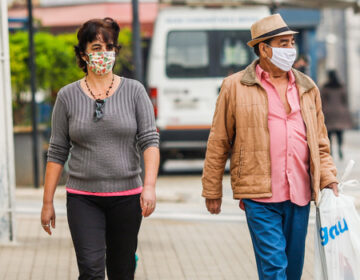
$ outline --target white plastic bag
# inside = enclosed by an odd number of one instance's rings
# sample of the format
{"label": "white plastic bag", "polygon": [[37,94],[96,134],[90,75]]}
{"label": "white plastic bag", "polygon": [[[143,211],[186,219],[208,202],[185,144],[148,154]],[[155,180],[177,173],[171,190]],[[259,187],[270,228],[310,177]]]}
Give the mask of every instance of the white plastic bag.
{"label": "white plastic bag", "polygon": [[324,189],[321,193],[321,198],[316,211],[315,251],[315,259],[314,280],[360,280],[360,218],[354,205],[354,198],[343,194],[341,190],[345,187],[360,187],[358,181],[354,180],[345,181],[355,162],[351,161],[345,171],[345,173],[339,185],[340,196],[336,197],[331,189]]}

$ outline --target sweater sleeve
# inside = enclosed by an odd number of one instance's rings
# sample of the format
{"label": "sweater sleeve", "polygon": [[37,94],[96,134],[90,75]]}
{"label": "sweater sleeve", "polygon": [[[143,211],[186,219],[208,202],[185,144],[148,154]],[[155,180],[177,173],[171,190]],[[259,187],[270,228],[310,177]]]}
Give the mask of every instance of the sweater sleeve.
{"label": "sweater sleeve", "polygon": [[145,89],[141,84],[141,86],[137,93],[136,104],[137,135],[136,135],[137,143],[142,153],[149,147],[159,147],[159,133],[157,132],[154,114],[154,110],[151,102]]}
{"label": "sweater sleeve", "polygon": [[61,99],[60,93],[59,91],[53,110],[52,114],[51,129],[51,134],[49,146],[47,156],[47,162],[55,162],[64,165],[67,159],[69,154],[70,146],[69,127],[67,109],[65,103]]}

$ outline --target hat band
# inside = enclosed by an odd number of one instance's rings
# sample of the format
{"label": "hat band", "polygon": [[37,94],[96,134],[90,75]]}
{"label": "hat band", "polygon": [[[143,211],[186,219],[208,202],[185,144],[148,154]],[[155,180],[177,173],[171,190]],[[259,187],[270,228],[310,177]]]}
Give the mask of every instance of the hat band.
{"label": "hat band", "polygon": [[263,34],[253,39],[254,40],[266,37],[272,36],[278,34],[282,32],[289,31],[291,31],[289,27],[288,26],[284,26],[286,27],[279,28],[269,32]]}

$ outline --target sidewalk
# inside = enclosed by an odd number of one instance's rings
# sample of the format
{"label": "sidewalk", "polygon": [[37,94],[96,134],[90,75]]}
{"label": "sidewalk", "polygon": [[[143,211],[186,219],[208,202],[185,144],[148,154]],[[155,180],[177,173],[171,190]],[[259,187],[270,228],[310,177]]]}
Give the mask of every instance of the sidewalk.
{"label": "sidewalk", "polygon": [[[138,254],[140,258],[136,275],[136,280],[206,280],[210,279],[219,280],[257,279],[255,260],[252,251],[250,237],[245,223],[225,222],[179,221],[160,219],[145,219],[142,225],[139,241]],[[50,237],[45,234],[39,224],[39,217],[32,215],[18,215],[17,244],[0,246],[0,279],[13,280],[68,280],[77,279],[77,271],[76,260],[65,216],[58,217],[55,233]],[[310,225],[307,247],[306,263],[302,279],[312,279],[313,230]]]}
{"label": "sidewalk", "polygon": [[[200,196],[201,187],[200,176],[191,176],[187,178],[179,177],[159,177],[158,191],[159,201],[156,213],[150,218],[144,219],[140,230],[138,252],[140,258],[135,280],[205,280],[212,279],[220,280],[257,279],[256,266],[249,234],[243,212],[239,210],[237,203],[233,201],[229,190],[225,191],[221,215],[215,216],[206,213],[203,200]],[[48,236],[42,229],[40,225],[40,212],[42,189],[17,189],[17,199],[19,206],[17,217],[17,243],[9,245],[0,245],[0,280],[71,280],[77,278],[77,271],[76,260],[68,228],[65,212],[65,190],[62,186],[56,192],[55,202],[57,215],[56,227],[52,236]],[[314,224],[312,219],[309,228],[305,266],[302,279],[307,280],[312,279],[313,264],[313,234]],[[173,190],[171,197],[167,192],[169,188]]]}
{"label": "sidewalk", "polygon": [[[204,202],[201,196],[201,178],[200,174],[193,175],[161,176],[158,181],[157,188],[158,203],[156,211],[152,217],[143,220],[139,238],[138,254],[140,258],[136,275],[136,280],[202,280],[213,279],[220,280],[257,279],[256,266],[249,234],[243,212],[239,210],[237,202],[232,199],[229,175],[224,176],[224,195],[221,215],[214,216],[209,215],[204,206]],[[55,205],[57,216],[56,229],[51,237],[44,232],[40,225],[40,211],[42,196],[42,189],[22,188],[16,188],[17,211],[16,227],[17,239],[16,244],[0,245],[0,280],[72,280],[77,278],[77,269],[75,256],[66,219],[65,202],[65,187],[58,187],[55,198]],[[360,132],[348,132],[345,137],[346,145],[344,149],[345,158],[341,163],[335,155],[335,161],[341,175],[345,165],[349,159],[354,159],[357,163],[351,175],[351,179],[360,179]],[[312,209],[307,240],[305,265],[302,280],[309,280],[313,278],[314,230],[314,209]],[[356,197],[357,208],[360,209],[360,189],[352,189],[345,192]]]}
{"label": "sidewalk", "polygon": [[[210,279],[219,280],[257,279],[256,266],[249,234],[243,212],[239,210],[237,203],[232,200],[230,191],[226,191],[221,215],[215,216],[206,213],[203,200],[200,196],[201,187],[200,176],[190,176],[185,178],[181,176],[159,177],[158,190],[159,201],[155,215],[151,218],[144,219],[140,230],[138,251],[139,261],[135,280],[206,280]],[[52,236],[48,236],[42,229],[40,225],[41,189],[18,189],[16,193],[19,206],[17,217],[17,243],[9,245],[0,245],[0,280],[72,280],[77,278],[77,269],[75,256],[65,214],[65,188],[60,186],[56,193],[55,204],[57,215],[56,227]],[[303,279],[312,279],[313,264],[313,222],[309,227],[306,260]],[[168,192],[169,188],[173,190],[171,196]]]}

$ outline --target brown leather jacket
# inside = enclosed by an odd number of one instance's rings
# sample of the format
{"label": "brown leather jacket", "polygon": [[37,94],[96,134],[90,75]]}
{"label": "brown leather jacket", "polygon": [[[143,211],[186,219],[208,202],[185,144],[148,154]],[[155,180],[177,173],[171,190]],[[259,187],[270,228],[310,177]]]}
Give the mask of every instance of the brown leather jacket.
{"label": "brown leather jacket", "polygon": [[[206,156],[202,178],[203,190],[202,194],[205,198],[214,199],[222,197],[222,180],[225,166],[229,153],[231,153],[230,172],[234,199],[249,198],[263,198],[272,196],[271,183],[271,168],[277,168],[270,165],[270,142],[268,126],[268,101],[266,92],[257,78],[255,68],[258,61],[254,61],[247,68],[224,79],[217,102],[212,125],[208,141]],[[333,182],[337,182],[336,175],[336,168],[330,155],[328,138],[323,115],[320,94],[316,85],[309,77],[294,69],[293,69],[300,98],[301,111],[307,130],[307,138],[310,154],[310,170],[312,194],[312,198],[318,201],[319,190]]]}

